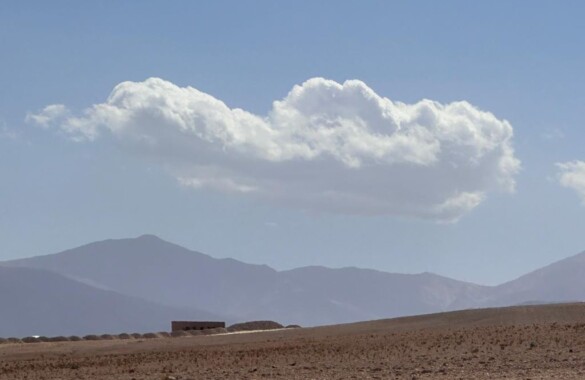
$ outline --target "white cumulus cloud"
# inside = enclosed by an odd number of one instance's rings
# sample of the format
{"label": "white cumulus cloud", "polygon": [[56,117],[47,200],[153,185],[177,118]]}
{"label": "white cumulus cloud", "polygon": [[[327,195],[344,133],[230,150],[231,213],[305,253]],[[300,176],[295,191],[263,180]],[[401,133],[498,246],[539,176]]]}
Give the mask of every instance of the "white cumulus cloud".
{"label": "white cumulus cloud", "polygon": [[581,161],[570,161],[572,162],[557,163],[558,173],[558,179],[561,186],[574,190],[580,197],[585,206],[585,162]]}
{"label": "white cumulus cloud", "polygon": [[454,221],[481,203],[491,191],[513,192],[515,175],[521,166],[512,148],[513,128],[509,123],[464,101],[443,104],[429,100],[406,104],[381,97],[360,80],[348,80],[342,84],[321,78],[314,78],[294,87],[285,98],[274,102],[268,115],[257,115],[238,108],[232,108],[210,95],[191,87],[180,87],[162,79],[151,78],[141,82],[122,82],[115,87],[105,102],[91,106],[80,115],[74,115],[63,105],[50,105],[37,114],[29,114],[27,120],[45,127],[55,127],[77,140],[93,140],[105,135],[131,151],[154,156],[161,160],[182,185],[200,189],[243,194],[307,209],[345,213],[401,215],[446,222]]}

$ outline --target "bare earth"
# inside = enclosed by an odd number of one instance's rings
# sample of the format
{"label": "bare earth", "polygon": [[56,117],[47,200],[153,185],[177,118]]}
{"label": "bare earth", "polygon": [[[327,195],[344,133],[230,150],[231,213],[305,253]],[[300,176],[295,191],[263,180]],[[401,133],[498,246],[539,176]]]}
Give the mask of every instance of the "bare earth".
{"label": "bare earth", "polygon": [[0,379],[127,379],[351,379],[585,379],[585,304],[555,305],[476,310],[313,328],[162,339],[67,342],[0,345]]}

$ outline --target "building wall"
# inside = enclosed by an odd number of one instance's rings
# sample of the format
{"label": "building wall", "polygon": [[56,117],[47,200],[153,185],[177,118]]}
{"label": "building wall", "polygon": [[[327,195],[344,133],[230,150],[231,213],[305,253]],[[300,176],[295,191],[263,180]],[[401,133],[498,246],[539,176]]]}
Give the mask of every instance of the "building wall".
{"label": "building wall", "polygon": [[225,322],[213,321],[172,321],[171,325],[173,333],[175,331],[202,330],[216,328],[225,328]]}

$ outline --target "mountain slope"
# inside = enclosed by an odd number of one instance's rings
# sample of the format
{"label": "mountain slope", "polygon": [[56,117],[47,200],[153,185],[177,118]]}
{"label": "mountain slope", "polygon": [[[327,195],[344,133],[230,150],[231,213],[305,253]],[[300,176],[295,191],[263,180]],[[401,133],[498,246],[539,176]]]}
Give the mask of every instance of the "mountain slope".
{"label": "mountain slope", "polygon": [[231,259],[215,259],[164,241],[154,236],[147,235],[132,239],[110,240],[90,244],[57,254],[12,261],[3,264],[50,270],[92,285],[176,307],[195,307],[241,320],[272,319],[285,323],[297,323],[305,325],[329,324],[451,310],[456,302],[470,302],[485,291],[485,287],[457,281],[431,274],[407,275],[352,268],[334,269],[310,267],[281,272],[265,266],[247,264]]}
{"label": "mountain slope", "polygon": [[4,265],[35,268],[49,270],[94,286],[176,307],[198,308],[211,311],[220,310],[222,315],[232,315],[239,316],[249,308],[245,301],[253,295],[260,294],[273,287],[277,277],[277,272],[266,266],[245,264],[231,259],[215,259],[201,253],[195,252],[165,241],[151,235],[144,235],[134,239],[107,240],[86,245],[56,254],[6,262]]}
{"label": "mountain slope", "polygon": [[159,331],[169,329],[171,320],[185,318],[212,318],[211,314],[200,312],[188,311],[159,305],[140,299],[123,295],[110,291],[101,290],[48,271],[26,268],[0,267],[0,337],[36,335],[54,336],[59,335],[81,335],[93,333],[107,333]]}
{"label": "mountain slope", "polygon": [[280,288],[271,306],[298,320],[303,320],[312,325],[326,324],[333,320],[337,323],[359,321],[451,310],[454,300],[471,297],[483,291],[483,287],[450,279],[429,273],[415,274],[396,274],[367,269],[349,268],[333,269],[321,267],[306,267],[280,273],[281,279]]}
{"label": "mountain slope", "polygon": [[514,305],[524,303],[541,303],[562,302],[585,301],[585,252],[559,261],[522,276],[512,281],[499,285],[492,290],[488,299],[482,303],[487,306]]}
{"label": "mountain slope", "polygon": [[162,240],[152,235],[146,235],[133,239],[105,240],[55,254],[5,262],[5,266],[34,268],[51,271],[89,285],[176,308],[199,309],[226,316],[230,322],[236,320],[273,319],[285,324],[322,325],[436,312],[469,308],[585,300],[585,253],[558,262],[496,287],[486,287],[458,281],[428,273],[409,275],[354,268],[331,269],[322,267],[308,267],[279,272],[267,266],[246,264],[232,259],[216,259]]}

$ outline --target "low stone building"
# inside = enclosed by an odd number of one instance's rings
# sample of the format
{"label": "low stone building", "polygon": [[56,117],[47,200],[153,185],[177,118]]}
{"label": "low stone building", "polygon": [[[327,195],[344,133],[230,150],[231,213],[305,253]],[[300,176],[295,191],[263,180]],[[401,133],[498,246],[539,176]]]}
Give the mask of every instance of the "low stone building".
{"label": "low stone building", "polygon": [[171,326],[172,332],[179,331],[202,330],[218,328],[225,328],[225,322],[213,321],[172,321]]}

